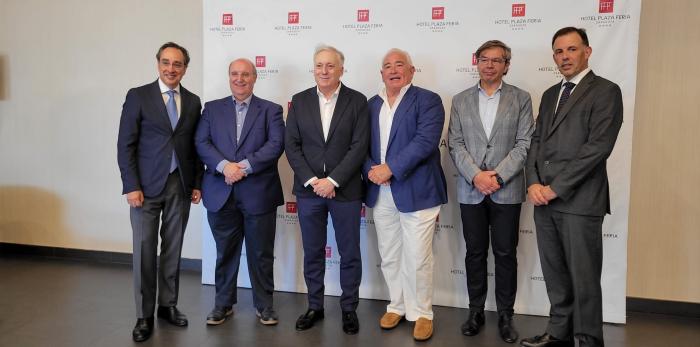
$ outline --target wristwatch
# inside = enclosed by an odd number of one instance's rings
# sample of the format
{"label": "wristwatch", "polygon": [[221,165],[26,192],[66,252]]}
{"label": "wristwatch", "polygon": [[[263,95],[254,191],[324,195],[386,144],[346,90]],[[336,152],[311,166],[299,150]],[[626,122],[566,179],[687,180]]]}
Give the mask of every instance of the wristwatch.
{"label": "wristwatch", "polygon": [[496,179],[498,184],[502,187],[503,187],[505,183],[504,182],[504,181],[500,175],[496,174]]}

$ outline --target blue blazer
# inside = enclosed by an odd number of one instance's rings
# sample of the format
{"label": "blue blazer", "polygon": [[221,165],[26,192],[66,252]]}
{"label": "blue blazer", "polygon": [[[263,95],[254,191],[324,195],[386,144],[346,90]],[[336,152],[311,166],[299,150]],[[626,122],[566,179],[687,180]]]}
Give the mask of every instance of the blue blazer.
{"label": "blue blazer", "polygon": [[[412,85],[404,95],[395,113],[390,132],[386,158],[386,162],[393,173],[390,184],[395,204],[400,212],[414,212],[447,203],[446,183],[441,164],[439,145],[445,118],[445,110],[438,94]],[[379,114],[384,101],[377,94],[368,101],[370,114],[371,130],[370,152],[363,169],[365,177],[373,165],[381,164],[380,147]],[[367,180],[367,189],[366,206],[375,207],[379,191],[379,186]]]}
{"label": "blue blazer", "polygon": [[[236,141],[236,112],[232,96],[207,102],[202,113],[202,118],[197,129],[195,137],[196,149],[206,166],[202,185],[204,206],[210,211],[215,212],[221,209],[234,189],[234,193],[242,205],[244,212],[255,215],[273,212],[284,200],[277,164],[284,147],[284,125],[281,106],[253,95],[245,119],[239,141]],[[254,171],[232,185],[226,185],[223,175],[216,170],[217,165],[225,159],[234,163],[247,159]]]}
{"label": "blue blazer", "polygon": [[117,157],[123,185],[123,194],[139,190],[147,197],[155,197],[163,191],[169,174],[173,149],[177,158],[179,171],[185,196],[190,197],[192,189],[200,189],[203,166],[196,153],[194,146],[194,133],[200,118],[201,103],[199,97],[180,86],[181,108],[179,120],[173,131],[157,79],[155,82],[129,90],[122,108],[117,145]]}

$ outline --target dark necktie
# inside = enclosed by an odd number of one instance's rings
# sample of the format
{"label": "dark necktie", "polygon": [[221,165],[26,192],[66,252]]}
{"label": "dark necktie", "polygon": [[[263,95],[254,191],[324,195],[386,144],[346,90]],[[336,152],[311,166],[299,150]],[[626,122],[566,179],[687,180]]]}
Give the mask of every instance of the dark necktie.
{"label": "dark necktie", "polygon": [[553,118],[553,123],[555,122],[558,114],[565,104],[569,98],[572,90],[575,86],[575,84],[571,82],[565,82],[564,85],[564,89],[560,98],[558,104],[555,114]]}
{"label": "dark necktie", "polygon": [[[176,103],[175,99],[175,95],[176,91],[174,90],[170,90],[165,93],[169,96],[169,98],[166,104],[166,108],[170,121],[172,128],[175,129],[178,121],[178,115]],[[170,168],[170,173],[174,172],[178,167],[177,162],[175,151],[173,151]]]}

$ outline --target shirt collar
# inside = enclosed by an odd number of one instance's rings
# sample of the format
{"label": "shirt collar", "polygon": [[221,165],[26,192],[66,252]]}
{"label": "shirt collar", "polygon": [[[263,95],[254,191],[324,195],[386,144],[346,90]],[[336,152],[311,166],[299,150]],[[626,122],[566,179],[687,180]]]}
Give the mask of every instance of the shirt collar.
{"label": "shirt collar", "polygon": [[239,103],[238,99],[237,101],[234,95],[231,96],[233,101],[235,105],[243,104],[244,103],[249,106],[253,95],[252,92],[248,97],[241,102]]}
{"label": "shirt collar", "polygon": [[[409,83],[401,88],[399,93],[398,98],[402,98],[403,96],[412,85],[412,83]],[[388,100],[388,94],[387,96],[386,86],[382,86],[380,90],[379,95],[384,101]]]}
{"label": "shirt collar", "polygon": [[324,94],[320,91],[319,87],[317,85],[317,95],[325,100],[330,100],[335,98],[339,95],[339,91],[342,85],[342,82],[341,82],[331,96],[331,98],[327,99],[326,99]]}
{"label": "shirt collar", "polygon": [[571,82],[577,85],[578,85],[581,80],[591,71],[591,67],[588,67],[569,80],[568,81],[564,78],[561,83],[562,87],[566,82]]}
{"label": "shirt collar", "polygon": [[[167,91],[172,90],[159,78],[158,77],[158,81],[160,89],[161,94],[165,94]],[[180,94],[180,85],[178,84],[173,90],[177,91],[176,92],[176,94]]]}
{"label": "shirt collar", "polygon": [[[494,94],[501,91],[502,90],[503,82],[504,81],[501,81],[496,91]],[[484,93],[485,93],[484,89],[480,86],[480,81],[481,80],[477,81],[477,87],[479,91],[484,91]]]}

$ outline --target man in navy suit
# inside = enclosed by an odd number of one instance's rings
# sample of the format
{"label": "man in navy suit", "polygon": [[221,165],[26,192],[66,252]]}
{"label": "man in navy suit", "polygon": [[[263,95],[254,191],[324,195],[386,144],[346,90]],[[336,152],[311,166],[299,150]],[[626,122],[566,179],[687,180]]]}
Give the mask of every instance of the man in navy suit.
{"label": "man in navy suit", "polygon": [[381,74],[385,87],[368,101],[371,120],[371,149],[364,167],[365,177],[369,178],[366,203],[373,210],[382,270],[389,289],[390,301],[386,312],[379,322],[383,329],[393,329],[403,319],[416,322],[413,335],[416,340],[428,340],[432,335],[433,256],[432,247],[434,225],[442,204],[447,202],[446,182],[440,162],[439,143],[444,123],[445,112],[441,99],[437,94],[411,84],[415,69],[407,52],[397,49],[390,49],[382,61]]}
{"label": "man in navy suit", "polygon": [[340,278],[342,293],[340,300],[344,333],[356,334],[360,328],[355,311],[359,301],[359,289],[362,269],[360,247],[360,217],[364,184],[361,177],[361,167],[367,153],[368,143],[368,118],[366,97],[360,93],[347,87],[340,82],[344,67],[344,55],[331,46],[320,46],[314,54],[314,75],[317,85],[293,96],[287,119],[285,146],[287,158],[294,172],[294,186],[293,191],[296,196],[304,251],[304,274],[308,291],[308,310],[296,321],[296,330],[310,329],[316,321],[324,317],[325,248],[327,239],[327,221],[329,212],[333,222],[339,253],[341,257]]}
{"label": "man in navy suit", "polygon": [[557,31],[552,38],[553,58],[563,77],[562,81],[547,89],[542,96],[536,126],[526,163],[527,197],[533,202],[539,254],[549,300],[551,304],[549,321],[544,334],[521,340],[521,346],[535,347],[574,346],[574,338],[578,339],[580,347],[603,347],[601,274],[603,257],[602,226],[604,217],[610,210],[609,190],[606,161],[613,149],[623,121],[623,98],[618,85],[593,73],[588,64],[592,52],[585,29],[566,27]]}
{"label": "man in navy suit", "polygon": [[[203,168],[194,148],[194,133],[200,117],[201,104],[199,98],[180,85],[190,60],[187,50],[171,41],[160,47],[156,56],[159,79],[154,82],[128,91],[121,115],[117,147],[118,162],[121,173],[124,194],[130,207],[130,216],[133,232],[133,265],[137,322],[133,332],[133,339],[138,342],[147,340],[152,332],[157,287],[158,291],[158,316],[177,326],[184,326],[188,324],[186,317],[176,307],[178,296],[180,257],[183,238],[189,215],[190,203],[199,203],[201,195],[199,190]],[[160,219],[161,250],[159,267],[156,265],[159,228]]]}
{"label": "man in navy suit", "polygon": [[278,319],[273,307],[273,293],[274,289],[273,266],[277,206],[283,204],[283,196],[277,164],[284,147],[284,125],[281,106],[255,96],[252,91],[258,75],[254,65],[249,59],[237,59],[230,63],[228,72],[231,95],[205,104],[195,141],[198,153],[206,165],[203,181],[203,197],[208,219],[217,248],[215,277],[216,291],[215,306],[207,318],[207,325],[217,325],[223,323],[233,312],[231,306],[237,302],[237,279],[243,241],[245,238],[247,261],[253,292],[253,300],[259,320],[264,325],[277,325]]}

